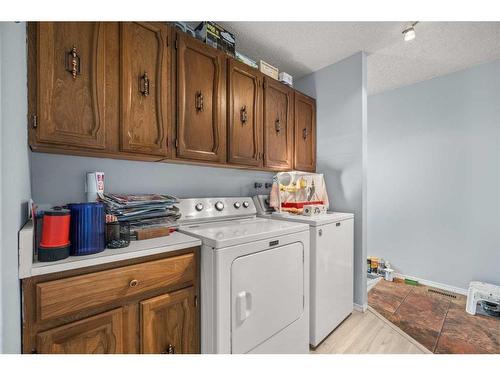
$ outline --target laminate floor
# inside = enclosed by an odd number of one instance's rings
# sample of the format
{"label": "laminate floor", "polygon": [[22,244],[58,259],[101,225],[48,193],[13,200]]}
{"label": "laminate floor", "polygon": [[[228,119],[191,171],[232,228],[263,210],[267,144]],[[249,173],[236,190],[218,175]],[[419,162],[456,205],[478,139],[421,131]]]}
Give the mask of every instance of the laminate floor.
{"label": "laminate floor", "polygon": [[311,350],[311,353],[318,354],[419,354],[430,353],[427,349],[414,340],[399,329],[376,312],[370,309],[364,313],[355,311],[316,348],[316,350]]}
{"label": "laminate floor", "polygon": [[500,353],[500,318],[477,315],[473,316],[466,313],[465,309],[466,297],[458,294],[455,298],[437,293],[429,292],[429,288],[425,286],[414,286],[381,280],[373,288],[368,294],[368,304],[376,311],[434,353],[455,354],[489,354]]}

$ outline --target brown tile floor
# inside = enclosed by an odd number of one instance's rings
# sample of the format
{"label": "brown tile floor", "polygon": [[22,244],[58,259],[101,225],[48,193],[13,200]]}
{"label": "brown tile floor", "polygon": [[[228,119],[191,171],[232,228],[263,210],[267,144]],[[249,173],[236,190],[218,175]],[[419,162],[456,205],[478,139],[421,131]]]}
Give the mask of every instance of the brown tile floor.
{"label": "brown tile floor", "polygon": [[435,353],[500,353],[500,318],[487,317],[479,315],[473,316],[466,313],[465,309],[466,297],[458,295],[456,299],[429,292],[426,286],[414,286],[381,280],[371,290],[368,295],[368,304],[386,318],[429,349]]}

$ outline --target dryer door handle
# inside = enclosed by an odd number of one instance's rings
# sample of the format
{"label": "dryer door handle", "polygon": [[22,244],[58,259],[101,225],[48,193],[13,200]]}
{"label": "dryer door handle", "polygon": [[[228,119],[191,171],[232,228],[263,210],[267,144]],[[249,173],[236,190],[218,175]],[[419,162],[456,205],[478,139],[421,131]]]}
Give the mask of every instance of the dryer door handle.
{"label": "dryer door handle", "polygon": [[242,291],[237,294],[237,315],[239,319],[239,323],[241,324],[250,316],[251,310],[252,300],[251,293],[244,291]]}

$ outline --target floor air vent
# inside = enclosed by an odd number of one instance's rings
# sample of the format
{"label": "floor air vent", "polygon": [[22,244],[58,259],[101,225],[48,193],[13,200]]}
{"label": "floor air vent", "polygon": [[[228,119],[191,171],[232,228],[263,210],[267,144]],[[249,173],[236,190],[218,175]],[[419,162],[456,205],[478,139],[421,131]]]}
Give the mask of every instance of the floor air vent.
{"label": "floor air vent", "polygon": [[427,290],[428,292],[437,294],[448,297],[456,299],[457,297],[457,295],[450,292],[444,291],[437,289],[428,288]]}

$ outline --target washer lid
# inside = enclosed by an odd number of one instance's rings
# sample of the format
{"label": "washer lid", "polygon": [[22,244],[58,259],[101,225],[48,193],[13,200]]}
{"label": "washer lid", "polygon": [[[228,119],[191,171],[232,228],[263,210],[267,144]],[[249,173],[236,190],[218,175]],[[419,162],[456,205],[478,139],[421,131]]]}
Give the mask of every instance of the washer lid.
{"label": "washer lid", "polygon": [[250,219],[214,222],[196,225],[185,225],[180,227],[179,231],[189,235],[197,237],[201,239],[204,245],[216,248],[220,248],[252,242],[270,238],[309,230],[308,226],[302,223],[298,223],[285,221],[272,220],[264,218],[254,218]]}
{"label": "washer lid", "polygon": [[341,221],[354,218],[354,214],[350,213],[334,212],[327,212],[326,214],[322,214],[314,216],[297,215],[284,212],[283,213],[273,212],[270,217],[274,219],[280,220],[284,220],[303,223],[309,224],[311,226],[318,226],[322,225]]}

